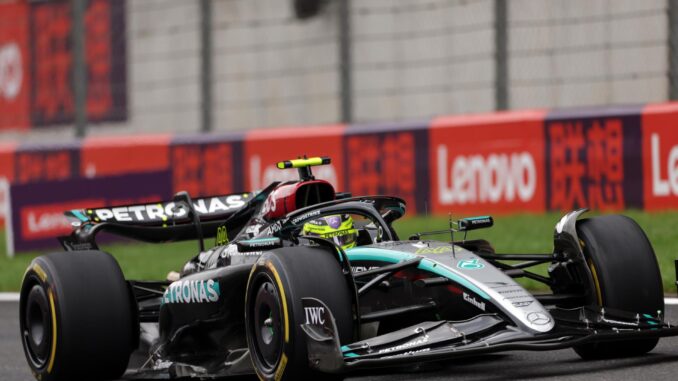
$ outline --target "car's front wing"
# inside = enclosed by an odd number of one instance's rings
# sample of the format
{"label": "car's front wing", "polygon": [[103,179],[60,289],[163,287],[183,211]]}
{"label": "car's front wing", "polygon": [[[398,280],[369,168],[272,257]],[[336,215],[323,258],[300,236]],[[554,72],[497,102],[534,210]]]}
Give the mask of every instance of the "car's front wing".
{"label": "car's front wing", "polygon": [[496,314],[483,314],[466,321],[429,321],[371,338],[342,346],[336,334],[336,327],[330,310],[320,300],[308,298],[302,300],[305,308],[321,308],[324,313],[314,320],[301,325],[307,336],[309,362],[313,368],[323,372],[337,373],[360,369],[399,366],[409,363],[418,363],[515,350],[556,350],[594,342],[643,339],[678,335],[678,327],[662,321],[661,316],[652,316],[648,314],[633,314],[622,311],[611,311],[595,307],[584,307],[570,310],[554,309],[550,311],[556,323],[552,331],[536,334],[523,331]]}

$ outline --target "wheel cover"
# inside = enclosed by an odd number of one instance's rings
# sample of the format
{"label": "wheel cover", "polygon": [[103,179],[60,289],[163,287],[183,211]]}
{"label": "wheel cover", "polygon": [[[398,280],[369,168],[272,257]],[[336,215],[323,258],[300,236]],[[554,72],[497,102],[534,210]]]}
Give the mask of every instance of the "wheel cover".
{"label": "wheel cover", "polygon": [[20,325],[22,340],[23,345],[29,361],[34,368],[40,369],[45,367],[50,355],[50,345],[52,341],[52,325],[51,316],[49,310],[49,302],[44,289],[40,284],[34,284],[27,293],[25,305],[22,307]]}
{"label": "wheel cover", "polygon": [[283,336],[281,320],[281,303],[278,291],[275,286],[272,279],[268,276],[264,274],[264,278],[259,285],[255,294],[253,312],[252,316],[254,321],[252,334],[255,350],[252,355],[263,370],[269,373],[275,369],[283,353]]}

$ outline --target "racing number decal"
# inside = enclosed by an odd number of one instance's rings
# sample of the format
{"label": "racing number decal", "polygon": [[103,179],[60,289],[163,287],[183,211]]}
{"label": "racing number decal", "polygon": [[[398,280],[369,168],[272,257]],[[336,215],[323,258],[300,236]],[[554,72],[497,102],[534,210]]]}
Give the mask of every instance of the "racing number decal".
{"label": "racing number decal", "polygon": [[215,246],[221,246],[227,244],[229,241],[227,234],[227,230],[225,226],[219,226],[217,229],[216,239],[215,242]]}

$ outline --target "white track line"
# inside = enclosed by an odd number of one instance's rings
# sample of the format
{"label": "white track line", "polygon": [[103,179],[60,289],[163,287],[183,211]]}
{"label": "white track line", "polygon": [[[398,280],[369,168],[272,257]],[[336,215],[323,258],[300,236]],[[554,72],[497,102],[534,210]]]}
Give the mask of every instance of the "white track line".
{"label": "white track line", "polygon": [[[13,292],[0,292],[0,302],[18,302],[19,300],[19,293]],[[678,305],[678,298],[674,298],[672,297],[670,298],[665,298],[665,304],[668,305]]]}
{"label": "white track line", "polygon": [[19,300],[19,293],[5,292],[1,293],[0,294],[0,302],[18,302]]}

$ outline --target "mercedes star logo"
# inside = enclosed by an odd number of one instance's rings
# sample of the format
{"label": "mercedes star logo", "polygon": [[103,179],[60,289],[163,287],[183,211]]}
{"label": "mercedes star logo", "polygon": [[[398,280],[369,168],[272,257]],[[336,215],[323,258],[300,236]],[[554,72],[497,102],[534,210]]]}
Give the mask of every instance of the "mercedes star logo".
{"label": "mercedes star logo", "polygon": [[544,325],[548,324],[551,320],[551,318],[545,314],[540,312],[532,312],[527,315],[527,319],[531,324],[538,325]]}

